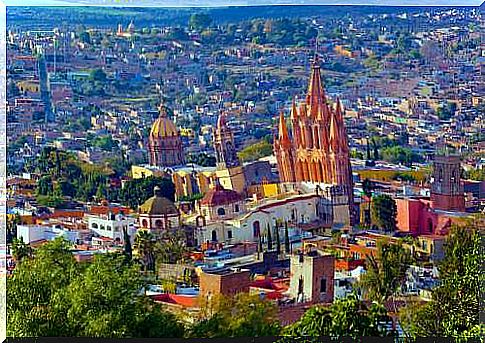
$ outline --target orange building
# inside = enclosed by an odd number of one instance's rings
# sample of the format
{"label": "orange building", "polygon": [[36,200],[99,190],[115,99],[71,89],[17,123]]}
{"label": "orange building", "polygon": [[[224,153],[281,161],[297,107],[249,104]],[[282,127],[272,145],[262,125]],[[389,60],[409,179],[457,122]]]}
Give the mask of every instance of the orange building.
{"label": "orange building", "polygon": [[280,113],[278,135],[275,139],[274,148],[281,182],[305,182],[320,183],[338,186],[346,197],[351,206],[353,195],[352,174],[349,156],[349,151],[347,135],[343,117],[343,110],[338,98],[335,109],[328,103],[322,83],[318,56],[316,55],[314,60],[306,99],[299,107],[293,102],[291,113],[292,134],[290,138],[283,113]]}

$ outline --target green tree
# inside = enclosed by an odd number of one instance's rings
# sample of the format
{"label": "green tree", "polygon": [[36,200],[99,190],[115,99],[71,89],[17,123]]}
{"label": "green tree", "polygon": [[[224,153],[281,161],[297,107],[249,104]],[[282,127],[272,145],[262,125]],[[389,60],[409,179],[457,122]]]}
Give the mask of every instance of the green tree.
{"label": "green tree", "polygon": [[245,293],[239,293],[232,297],[216,296],[202,304],[201,312],[201,316],[190,329],[190,337],[200,338],[243,337],[254,337],[275,336],[281,331],[278,322],[276,306],[270,301],[262,299],[257,295],[252,295]]}
{"label": "green tree", "polygon": [[65,321],[67,311],[64,306],[58,307],[59,300],[58,292],[66,288],[74,277],[78,275],[80,267],[75,261],[71,253],[69,244],[60,238],[38,248],[35,252],[35,257],[31,259],[24,259],[16,267],[13,275],[7,279],[7,325],[7,336],[16,337],[50,337],[69,336],[71,333]]}
{"label": "green tree", "polygon": [[208,28],[212,22],[212,20],[210,16],[204,13],[195,13],[190,16],[189,21],[189,27],[192,29],[200,30]]}
{"label": "green tree", "polygon": [[249,162],[257,160],[260,158],[271,155],[273,151],[272,144],[264,140],[261,141],[248,146],[242,150],[238,153],[238,157],[244,162]]}
{"label": "green tree", "polygon": [[372,223],[376,225],[381,229],[385,231],[396,231],[396,226],[397,206],[395,201],[390,195],[384,194],[380,194],[372,198],[371,211]]}
{"label": "green tree", "polygon": [[181,228],[176,230],[166,230],[162,235],[160,240],[157,245],[156,251],[156,255],[157,259],[164,263],[169,263],[173,264],[177,263],[184,262],[187,251],[186,238],[184,231]]}
{"label": "green tree", "polygon": [[173,315],[166,312],[159,306],[139,292],[144,287],[144,282],[135,266],[127,263],[121,254],[97,254],[93,262],[82,264],[76,262],[70,250],[70,245],[60,237],[37,249],[34,258],[26,260],[16,266],[14,273],[7,281],[7,295],[9,299],[7,306],[7,335],[13,337],[88,337],[117,338],[142,337],[181,337],[184,333],[184,328]]}
{"label": "green tree", "polygon": [[280,229],[278,224],[277,223],[275,230],[276,249],[278,256],[281,252],[281,244],[279,231]]}
{"label": "green tree", "polygon": [[378,302],[382,304],[390,298],[394,299],[393,297],[398,294],[405,280],[407,271],[413,260],[409,250],[405,249],[401,243],[397,244],[392,244],[388,242],[379,241],[377,248],[377,252],[375,257],[371,255],[367,256],[365,266],[366,272],[360,279],[359,286],[363,291],[364,297],[370,300]]}
{"label": "green tree", "polygon": [[99,68],[91,70],[89,77],[89,78],[91,81],[104,83],[105,82],[107,78],[106,74],[102,69]]}
{"label": "green tree", "polygon": [[155,271],[155,237],[147,230],[138,230],[135,237],[134,248],[141,264],[142,269],[145,273],[149,271]]}
{"label": "green tree", "polygon": [[13,258],[16,262],[17,263],[21,262],[22,260],[26,258],[31,257],[32,252],[30,246],[23,241],[22,236],[20,239],[14,238],[13,239],[11,249],[11,253]]}
{"label": "green tree", "polygon": [[432,300],[426,303],[415,303],[404,308],[400,314],[400,321],[407,334],[413,337],[453,337],[460,341],[465,341],[471,339],[478,339],[484,335],[485,327],[479,318],[480,308],[480,297],[484,287],[485,276],[482,269],[483,263],[483,219],[476,219],[461,227],[453,226],[445,243],[445,257],[438,267],[441,282],[439,286],[432,291]]}
{"label": "green tree", "polygon": [[273,244],[271,231],[270,224],[268,224],[267,227],[266,235],[267,241],[267,250],[270,251],[273,249]]}
{"label": "green tree", "polygon": [[127,261],[131,261],[132,259],[132,247],[130,237],[126,228],[125,226],[123,229],[123,252],[125,256]]}
{"label": "green tree", "polygon": [[290,242],[288,228],[288,222],[285,221],[284,232],[285,230],[285,238],[284,236],[285,242],[285,253],[288,254],[290,253]]}
{"label": "green tree", "polygon": [[173,201],[175,200],[175,187],[170,178],[149,176],[151,177],[129,180],[120,192],[120,199],[123,204],[135,209],[153,195],[155,186],[159,186],[161,190],[162,196],[163,196]]}
{"label": "green tree", "polygon": [[12,217],[7,217],[6,228],[6,243],[9,244],[13,243],[13,240],[16,239],[17,235],[17,226],[22,223],[21,222],[21,218],[19,214],[16,214]]}
{"label": "green tree", "polygon": [[381,305],[374,303],[369,307],[359,300],[354,293],[345,298],[336,300],[330,307],[318,306],[311,307],[297,322],[284,328],[283,332],[283,336],[299,337],[303,336],[314,337],[330,336],[336,338],[349,337],[355,339],[365,336],[387,336],[391,334],[381,327],[380,323],[384,321],[389,322],[385,308]]}

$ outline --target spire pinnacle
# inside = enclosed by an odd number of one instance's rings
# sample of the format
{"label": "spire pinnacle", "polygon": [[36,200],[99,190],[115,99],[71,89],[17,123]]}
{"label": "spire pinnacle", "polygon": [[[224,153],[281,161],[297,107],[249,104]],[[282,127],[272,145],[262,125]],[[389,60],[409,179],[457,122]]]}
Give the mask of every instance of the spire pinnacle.
{"label": "spire pinnacle", "polygon": [[314,60],[312,64],[312,70],[310,78],[309,83],[306,99],[306,103],[310,106],[315,105],[322,104],[326,103],[326,100],[322,82],[318,54],[315,54]]}
{"label": "spire pinnacle", "polygon": [[291,119],[293,120],[297,118],[298,117],[298,113],[296,103],[296,98],[293,98],[291,112]]}
{"label": "spire pinnacle", "polygon": [[288,132],[284,115],[283,111],[280,112],[279,121],[279,129],[278,127],[279,137],[280,143],[284,144],[287,143],[291,143],[290,141]]}
{"label": "spire pinnacle", "polygon": [[332,111],[331,115],[330,128],[330,132],[329,137],[331,150],[334,152],[338,152],[339,151],[340,143],[340,130],[336,111]]}

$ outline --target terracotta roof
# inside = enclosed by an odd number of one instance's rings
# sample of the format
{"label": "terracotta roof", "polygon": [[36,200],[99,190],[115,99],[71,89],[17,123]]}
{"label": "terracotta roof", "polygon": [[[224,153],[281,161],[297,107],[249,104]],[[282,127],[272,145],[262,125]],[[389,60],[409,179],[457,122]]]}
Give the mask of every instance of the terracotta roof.
{"label": "terracotta roof", "polygon": [[179,295],[166,293],[164,294],[158,294],[151,297],[155,301],[179,305],[188,308],[197,307],[198,300],[197,297],[191,296]]}
{"label": "terracotta roof", "polygon": [[124,214],[128,214],[131,210],[127,207],[119,207],[99,206],[92,206],[89,212],[92,214],[108,214],[108,212],[110,212],[114,214],[119,214],[122,210]]}
{"label": "terracotta roof", "polygon": [[226,189],[223,188],[220,184],[216,183],[216,185],[205,194],[201,201],[201,205],[210,206],[216,206],[234,203],[242,200],[242,196],[235,191]]}

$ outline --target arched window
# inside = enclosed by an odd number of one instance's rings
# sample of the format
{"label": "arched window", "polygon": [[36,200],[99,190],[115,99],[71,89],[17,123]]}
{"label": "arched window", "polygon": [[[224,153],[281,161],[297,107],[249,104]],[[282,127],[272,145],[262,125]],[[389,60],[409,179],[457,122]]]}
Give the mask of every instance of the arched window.
{"label": "arched window", "polygon": [[260,223],[259,221],[255,221],[254,223],[253,221],[253,237],[257,238],[258,237],[260,236]]}
{"label": "arched window", "polygon": [[218,241],[217,240],[217,234],[216,230],[213,230],[211,234],[211,240],[214,242]]}
{"label": "arched window", "polygon": [[233,237],[232,230],[228,230],[227,235],[228,239],[232,239]]}
{"label": "arched window", "polygon": [[98,229],[98,224],[96,223],[92,223],[92,228],[94,229]]}
{"label": "arched window", "polygon": [[105,230],[105,229],[104,225],[101,225],[100,228],[101,230]]}
{"label": "arched window", "polygon": [[143,219],[142,222],[142,226],[145,228],[149,227],[148,226],[148,221],[145,219]]}
{"label": "arched window", "polygon": [[222,208],[218,208],[217,210],[217,214],[220,216],[224,216],[225,214],[225,209],[221,207]]}
{"label": "arched window", "polygon": [[163,224],[162,220],[159,219],[155,221],[155,226],[159,228],[160,228],[164,225]]}
{"label": "arched window", "polygon": [[239,212],[239,206],[240,205],[236,204],[234,206],[234,212]]}

